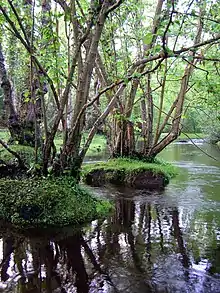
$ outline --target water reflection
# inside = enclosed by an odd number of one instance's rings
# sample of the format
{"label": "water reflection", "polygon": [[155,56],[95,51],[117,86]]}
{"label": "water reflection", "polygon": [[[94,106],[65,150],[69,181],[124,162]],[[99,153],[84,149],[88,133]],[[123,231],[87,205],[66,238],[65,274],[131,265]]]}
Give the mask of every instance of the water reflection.
{"label": "water reflection", "polygon": [[126,188],[119,188],[97,189],[100,195],[108,197],[114,201],[115,209],[112,215],[103,221],[96,221],[76,233],[70,228],[64,231],[56,231],[43,233],[39,236],[34,236],[35,232],[28,235],[23,235],[9,228],[0,228],[0,265],[1,273],[0,292],[33,293],[43,292],[52,293],[87,293],[111,293],[115,292],[136,293],[179,293],[197,292],[202,293],[220,293],[220,204],[218,195],[220,178],[220,170],[218,164],[203,158],[198,152],[193,162],[189,160],[188,154],[191,150],[191,145],[182,147],[181,160],[179,148],[173,153],[174,159],[182,168],[181,174],[163,192],[157,193],[136,191]]}
{"label": "water reflection", "polygon": [[181,211],[176,207],[165,207],[157,203],[144,202],[140,203],[128,199],[120,198],[115,201],[116,208],[113,215],[103,222],[95,221],[92,225],[75,234],[64,237],[45,237],[38,238],[17,236],[7,231],[2,234],[1,284],[4,292],[30,293],[41,292],[77,292],[81,293],[90,292],[220,292],[220,269],[219,265],[220,249],[220,242],[214,237],[206,239],[206,234],[215,233],[215,227],[210,227],[199,236],[206,240],[205,249],[201,240],[197,242],[196,235],[190,234],[192,230],[205,229],[206,223],[190,222],[191,227],[181,228]]}

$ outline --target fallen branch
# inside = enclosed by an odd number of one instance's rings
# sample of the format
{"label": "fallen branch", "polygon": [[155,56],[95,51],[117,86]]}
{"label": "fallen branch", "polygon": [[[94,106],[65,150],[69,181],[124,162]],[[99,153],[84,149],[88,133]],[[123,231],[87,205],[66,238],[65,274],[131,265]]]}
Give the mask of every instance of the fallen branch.
{"label": "fallen branch", "polygon": [[0,140],[0,144],[10,153],[15,157],[18,159],[19,166],[22,168],[26,167],[25,166],[24,162],[23,161],[17,152],[13,151],[1,138]]}

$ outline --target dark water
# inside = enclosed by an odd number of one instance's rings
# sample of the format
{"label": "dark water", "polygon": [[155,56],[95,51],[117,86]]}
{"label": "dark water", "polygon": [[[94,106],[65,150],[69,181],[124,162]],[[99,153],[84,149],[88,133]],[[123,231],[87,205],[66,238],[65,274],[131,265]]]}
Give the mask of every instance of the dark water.
{"label": "dark water", "polygon": [[[115,202],[115,211],[109,218],[102,221],[95,221],[75,234],[71,228],[45,235],[38,236],[33,232],[25,236],[5,228],[0,229],[1,237],[0,243],[1,275],[0,292],[33,293],[37,292],[66,293],[102,292],[110,293],[117,292],[144,293],[148,292],[169,293],[173,292],[220,293],[220,162],[216,161],[205,155],[191,144],[173,144],[160,155],[165,159],[171,161],[180,167],[180,175],[171,182],[164,192],[156,192],[136,191],[126,188],[95,189],[98,195],[107,197]],[[198,144],[198,146],[220,160],[220,153],[218,149],[205,144]]]}

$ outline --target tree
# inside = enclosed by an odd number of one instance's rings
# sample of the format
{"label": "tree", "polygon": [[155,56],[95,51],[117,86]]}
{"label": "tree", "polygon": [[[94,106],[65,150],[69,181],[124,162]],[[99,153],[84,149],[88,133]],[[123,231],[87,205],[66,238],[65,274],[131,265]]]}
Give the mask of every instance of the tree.
{"label": "tree", "polygon": [[[42,170],[46,174],[50,163],[55,172],[62,173],[65,168],[71,169],[73,175],[77,175],[85,155],[95,134],[104,122],[112,156],[135,156],[151,160],[180,134],[186,97],[192,86],[190,81],[197,72],[199,62],[220,62],[215,53],[210,57],[209,52],[218,46],[220,37],[217,32],[218,22],[216,10],[219,4],[200,0],[197,4],[190,2],[181,9],[178,1],[169,0],[165,1],[158,0],[157,5],[145,0],[109,1],[72,1],[58,0],[41,2],[41,14],[36,8],[36,2],[27,1],[31,8],[31,14],[25,10],[25,2],[18,7],[10,0],[4,0],[0,5],[2,26],[14,35],[27,52],[30,68],[30,89],[28,98],[33,111],[35,141],[41,136],[42,146]],[[81,145],[82,132],[85,124],[87,109],[92,106],[96,107],[99,114],[83,147]],[[59,156],[55,152],[54,139],[61,124],[64,140]],[[151,23],[146,21],[146,5],[151,6],[150,11],[155,13]],[[176,71],[181,75],[174,88],[170,79]],[[144,142],[141,150],[136,149],[136,144],[140,131]],[[166,137],[161,136],[166,127],[169,131]],[[27,33],[26,29],[29,24],[31,34]],[[43,130],[44,135],[40,135],[40,125]],[[28,22],[21,15],[31,18]],[[52,107],[55,115],[50,115]],[[47,107],[52,102],[53,106]],[[35,144],[36,154],[38,149]]]}

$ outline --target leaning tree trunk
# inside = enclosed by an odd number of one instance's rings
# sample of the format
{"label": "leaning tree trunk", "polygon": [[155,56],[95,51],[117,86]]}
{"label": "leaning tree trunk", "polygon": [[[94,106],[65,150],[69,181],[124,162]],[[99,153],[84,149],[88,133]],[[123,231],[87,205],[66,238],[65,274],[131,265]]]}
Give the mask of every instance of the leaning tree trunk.
{"label": "leaning tree trunk", "polygon": [[[84,63],[79,53],[78,75],[78,82],[76,92],[76,98],[74,111],[71,123],[71,129],[68,135],[67,141],[62,150],[61,157],[61,165],[64,169],[66,166],[71,169],[72,174],[77,177],[79,169],[81,164],[80,153],[80,144],[83,130],[85,122],[85,111],[80,117],[80,119],[76,119],[88,100],[89,92],[91,84],[93,70],[95,69],[95,62],[98,51],[98,47],[106,19],[108,14],[111,10],[111,1],[106,0],[101,4],[99,5],[99,9],[97,15],[97,20],[93,31],[93,35],[92,32],[89,39],[89,45],[86,49],[86,57]],[[78,25],[73,19],[73,23],[76,37],[78,33]],[[114,9],[116,5],[112,5],[112,9]]]}
{"label": "leaning tree trunk", "polygon": [[[185,98],[186,94],[188,90],[189,80],[196,66],[196,64],[198,60],[194,58],[195,56],[195,50],[190,51],[190,57],[193,59],[192,62],[187,63],[181,80],[181,84],[177,99],[174,102],[169,112],[170,116],[173,111],[174,111],[174,116],[172,122],[171,131],[159,142],[155,145],[154,145],[150,151],[150,156],[154,157],[159,153],[168,145],[172,142],[180,135],[181,129],[181,123]],[[197,28],[197,32],[194,41],[194,45],[198,44],[200,42],[202,33],[203,23],[202,17],[204,13],[205,10],[200,9],[200,17],[198,21]],[[167,113],[167,117],[164,119],[166,120],[170,117]]]}

